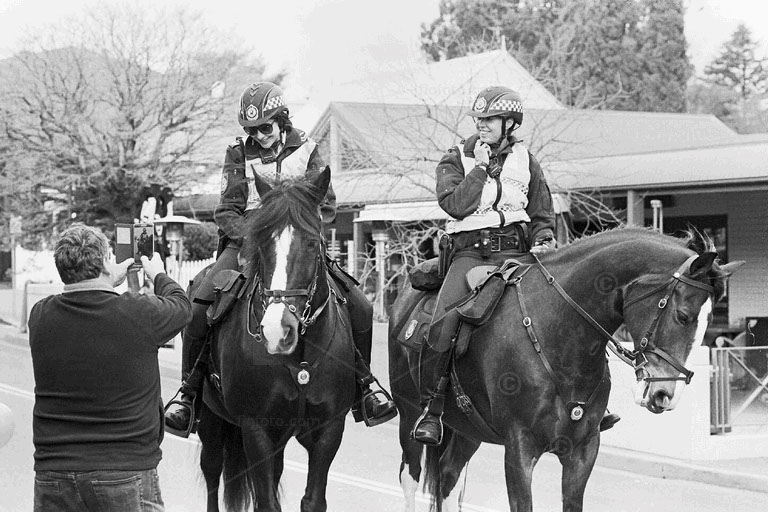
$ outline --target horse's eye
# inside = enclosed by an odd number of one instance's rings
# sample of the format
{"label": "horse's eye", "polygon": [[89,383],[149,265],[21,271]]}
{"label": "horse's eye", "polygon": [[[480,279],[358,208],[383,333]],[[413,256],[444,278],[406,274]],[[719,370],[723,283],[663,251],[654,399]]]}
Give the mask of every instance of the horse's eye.
{"label": "horse's eye", "polygon": [[308,249],[315,249],[317,248],[319,243],[318,240],[314,239],[308,239],[306,243]]}
{"label": "horse's eye", "polygon": [[689,316],[684,312],[680,310],[676,310],[677,320],[682,324],[687,324],[689,320]]}

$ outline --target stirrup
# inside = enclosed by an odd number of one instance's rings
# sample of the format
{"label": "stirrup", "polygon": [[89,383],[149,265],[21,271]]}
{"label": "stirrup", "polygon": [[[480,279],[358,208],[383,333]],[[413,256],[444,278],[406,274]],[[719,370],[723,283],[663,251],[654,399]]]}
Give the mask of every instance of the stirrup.
{"label": "stirrup", "polygon": [[[182,389],[179,389],[174,396],[164,407],[163,423],[165,432],[184,438],[188,438],[190,434],[196,431],[199,420],[196,416],[195,410],[197,397],[196,395],[192,397],[192,405],[177,398],[181,393]],[[179,405],[190,410],[190,419],[187,428],[183,430],[169,426],[165,420],[165,414],[172,405]]]}
{"label": "stirrup", "polygon": [[424,409],[421,415],[417,419],[414,424],[410,432],[410,438],[415,441],[429,446],[438,446],[442,444],[444,431],[444,427],[442,421],[442,413],[438,414],[432,413],[437,418],[440,430],[437,442],[426,442],[422,440],[416,438],[416,431],[419,425],[429,413],[429,406],[424,408]]}
{"label": "stirrup", "polygon": [[[370,390],[364,394],[360,401],[360,407],[359,411],[361,411],[363,420],[368,428],[387,422],[396,417],[398,413],[395,406],[390,412],[379,418],[375,418],[368,416],[367,410],[365,406],[365,399],[370,396],[374,396],[378,394],[381,394],[385,396],[387,402],[395,403],[394,402],[390,394],[382,388],[375,391]],[[355,411],[353,411],[353,416],[355,416]]]}

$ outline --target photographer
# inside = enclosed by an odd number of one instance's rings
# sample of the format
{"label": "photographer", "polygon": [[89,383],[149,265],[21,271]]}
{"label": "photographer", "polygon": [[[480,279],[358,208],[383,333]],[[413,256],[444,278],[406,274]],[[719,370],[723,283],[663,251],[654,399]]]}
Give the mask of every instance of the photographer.
{"label": "photographer", "polygon": [[35,464],[34,511],[96,510],[107,511],[142,510],[164,510],[156,469],[161,457],[160,443],[163,437],[163,415],[157,349],[179,333],[191,318],[191,306],[183,289],[166,275],[159,255],[141,257],[141,265],[148,279],[154,282],[155,295],[119,294],[113,289],[123,282],[134,259],[116,263],[107,239],[99,230],[77,223],[65,230],[56,244],[54,253],[55,265],[64,284],[63,293],[46,298],[33,306],[29,321],[29,336],[35,381],[35,403],[33,415],[33,435]]}

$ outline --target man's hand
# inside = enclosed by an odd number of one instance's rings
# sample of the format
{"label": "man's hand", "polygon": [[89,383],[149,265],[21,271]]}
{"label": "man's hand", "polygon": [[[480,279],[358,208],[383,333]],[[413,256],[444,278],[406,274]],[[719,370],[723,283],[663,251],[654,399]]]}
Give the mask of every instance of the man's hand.
{"label": "man's hand", "polygon": [[161,273],[165,273],[165,269],[161,257],[156,251],[151,259],[144,255],[141,256],[141,263],[145,273],[148,278],[154,283],[156,276]]}
{"label": "man's hand", "polygon": [[131,266],[134,262],[134,258],[128,258],[122,262],[118,263],[115,262],[114,256],[112,256],[107,260],[108,270],[108,275],[111,280],[113,287],[118,287],[125,281]]}

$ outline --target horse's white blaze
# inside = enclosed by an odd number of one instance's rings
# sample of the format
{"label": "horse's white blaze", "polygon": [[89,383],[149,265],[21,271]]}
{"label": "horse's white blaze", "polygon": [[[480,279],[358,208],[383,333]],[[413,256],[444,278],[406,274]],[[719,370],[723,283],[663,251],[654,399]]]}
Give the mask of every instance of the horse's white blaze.
{"label": "horse's white blaze", "polygon": [[418,487],[418,482],[411,477],[408,470],[408,466],[404,465],[403,471],[401,472],[400,479],[405,501],[403,512],[415,512],[416,508],[416,494]]}
{"label": "horse's white blaze", "polygon": [[703,343],[705,334],[709,323],[710,314],[713,308],[712,300],[710,297],[701,307],[697,320],[697,325],[694,339],[693,346],[698,346]]}
{"label": "horse's white blaze", "polygon": [[[276,264],[269,289],[277,290],[285,290],[287,286],[287,271],[288,255],[293,235],[293,228],[289,226],[279,235],[276,241]],[[286,309],[284,303],[270,303],[266,310],[261,324],[263,328],[263,333],[269,349],[273,349],[281,342],[285,335],[285,328],[282,324],[282,319]]]}
{"label": "horse's white blaze", "polygon": [[[708,298],[702,305],[696,321],[696,329],[692,346],[695,347],[702,345],[703,343],[706,330],[709,324],[710,317],[713,307],[713,303],[711,298]],[[665,405],[665,410],[673,410],[680,402],[685,385],[684,381],[676,381],[675,390],[670,403]]]}
{"label": "horse's white blaze", "polygon": [[[671,394],[671,400],[667,398],[661,406],[664,410],[669,411],[674,410],[680,401],[685,385],[684,381],[673,381],[654,383],[649,383],[645,380],[641,380],[636,383],[634,391],[635,404],[646,407],[659,386],[669,385],[669,383],[674,382],[674,390],[669,390],[667,394]],[[705,333],[709,323],[709,319],[713,308],[713,304],[711,298],[703,303],[697,316],[694,337],[692,343],[693,347],[703,344]],[[685,366],[685,361],[680,362]]]}

